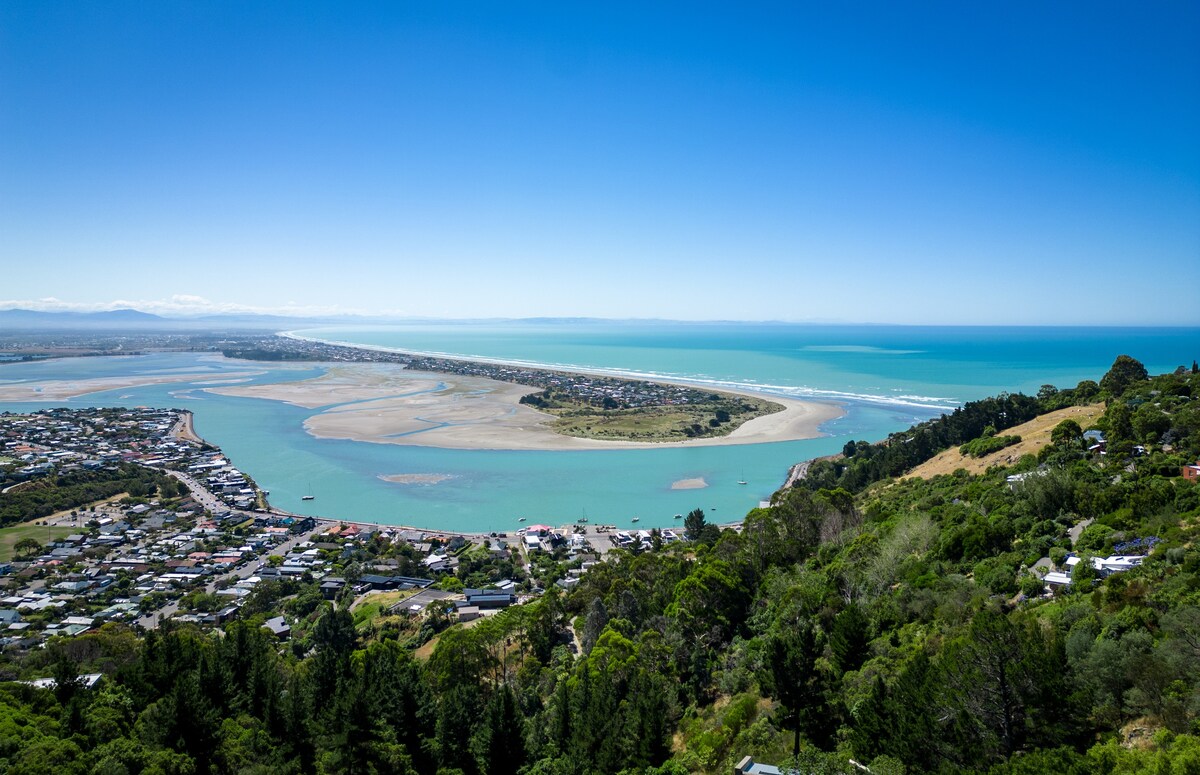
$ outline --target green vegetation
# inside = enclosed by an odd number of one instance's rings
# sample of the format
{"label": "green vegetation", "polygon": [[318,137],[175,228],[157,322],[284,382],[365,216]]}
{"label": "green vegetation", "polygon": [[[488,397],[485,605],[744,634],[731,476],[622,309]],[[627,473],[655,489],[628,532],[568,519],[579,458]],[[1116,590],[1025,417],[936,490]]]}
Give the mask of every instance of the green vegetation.
{"label": "green vegetation", "polygon": [[582,438],[642,441],[677,441],[695,438],[726,436],[749,419],[783,410],[781,405],[763,399],[714,393],[707,395],[707,400],[689,403],[627,406],[610,396],[599,402],[581,400],[562,390],[548,389],[542,392],[522,397],[521,402],[552,414],[558,418],[551,427],[558,433]]}
{"label": "green vegetation", "polygon": [[9,561],[15,558],[39,554],[43,546],[78,531],[78,528],[39,525],[32,523],[0,528],[0,561]]}
{"label": "green vegetation", "polygon": [[[872,483],[900,475],[943,450],[979,438],[989,426],[997,431],[1018,425],[1050,410],[1048,402],[1020,394],[1003,394],[997,397],[970,402],[948,414],[916,425],[905,431],[892,434],[882,442],[849,441],[845,444],[842,458],[818,460],[813,462],[802,485],[811,489],[841,487],[852,492],[860,491]],[[1060,393],[1054,392],[1055,399],[1061,400]]]}
{"label": "green vegetation", "polygon": [[97,502],[121,493],[137,498],[160,494],[164,497],[177,497],[182,486],[162,472],[127,463],[112,468],[93,471],[79,470],[34,480],[0,495],[0,526],[43,518],[61,511],[66,511]]}
{"label": "green vegetation", "polygon": [[[688,542],[641,554],[622,551],[588,571],[569,594],[550,590],[535,601],[459,627],[436,605],[431,616],[392,627],[378,610],[330,606],[309,583],[260,584],[224,635],[171,626],[138,640],[115,626],[0,661],[8,677],[56,676],[54,692],[16,684],[0,685],[0,770],[11,772],[527,773],[727,773],[743,755],[808,772],[855,774],[854,758],[876,773],[1194,773],[1200,760],[1200,487],[1179,477],[1179,467],[1200,459],[1200,375],[1183,372],[1127,381],[1118,395],[1084,385],[1089,402],[1103,397],[1107,455],[1089,454],[1080,441],[1082,429],[1065,425],[1039,454],[976,476],[962,471],[929,479],[867,479],[898,460],[885,444],[826,473],[853,487],[799,485],[747,515],[741,531],[718,531],[698,513],[687,517]],[[936,440],[979,438],[1002,402],[1026,415],[1062,399],[1057,390],[1035,399],[994,398],[949,425],[926,425],[905,435],[935,452]],[[1071,586],[1050,597],[1029,569],[1041,559],[1062,562],[1069,548],[1088,556],[1146,552],[1144,564],[1103,578],[1081,561]],[[290,647],[280,646],[258,623],[279,610],[295,619]],[[97,689],[81,691],[71,676],[99,668],[109,676]],[[1069,529],[1093,519],[1072,547]]]}
{"label": "green vegetation", "polygon": [[995,428],[989,425],[981,436],[962,445],[959,449],[961,454],[976,457],[982,457],[1000,450],[1020,443],[1022,439],[1020,435],[1011,435],[997,436]]}

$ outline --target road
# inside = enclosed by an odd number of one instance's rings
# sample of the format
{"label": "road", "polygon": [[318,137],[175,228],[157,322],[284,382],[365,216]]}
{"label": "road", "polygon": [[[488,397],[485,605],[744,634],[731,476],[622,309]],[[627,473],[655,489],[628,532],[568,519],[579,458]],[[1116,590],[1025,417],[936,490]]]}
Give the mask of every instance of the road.
{"label": "road", "polygon": [[164,473],[182,482],[191,492],[194,499],[204,508],[211,512],[216,513],[232,510],[229,506],[212,493],[202,484],[188,474],[180,471],[163,469]]}
{"label": "road", "polygon": [[[215,593],[222,582],[228,580],[233,583],[251,577],[262,563],[262,559],[255,557],[224,573],[210,578],[203,588],[204,593]],[[160,622],[170,618],[179,611],[178,601],[172,601],[161,607],[138,618],[135,622],[144,629],[155,629]],[[298,545],[309,540],[317,533],[328,528],[319,524],[314,530],[290,537],[284,542],[271,549],[271,553],[285,555]]]}
{"label": "road", "polygon": [[[252,514],[231,509],[199,482],[189,475],[178,471],[168,470],[164,472],[186,485],[198,503],[211,512],[233,511],[244,514],[249,518]],[[203,588],[204,593],[214,593],[220,584],[227,580],[233,583],[251,577],[263,561],[255,557],[222,574],[210,578]],[[172,601],[157,609],[138,618],[135,622],[146,630],[158,627],[159,623],[174,616],[179,610],[178,601]],[[311,539],[313,535],[329,527],[319,522],[313,530],[290,537],[282,543],[272,548],[271,553],[285,555],[297,545]]]}

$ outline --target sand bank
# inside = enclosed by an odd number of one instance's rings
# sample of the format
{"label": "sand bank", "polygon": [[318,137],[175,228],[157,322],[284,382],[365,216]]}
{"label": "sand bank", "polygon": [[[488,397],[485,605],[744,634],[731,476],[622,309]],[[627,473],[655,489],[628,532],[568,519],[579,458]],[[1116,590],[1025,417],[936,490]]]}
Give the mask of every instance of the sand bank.
{"label": "sand bank", "polygon": [[449,474],[427,473],[413,473],[409,474],[379,475],[379,479],[393,483],[410,485],[414,484],[419,485],[433,485],[452,478],[454,476]]}
{"label": "sand bank", "polygon": [[[212,377],[212,372],[200,372],[193,374],[154,375],[109,377],[80,380],[53,380],[21,382],[0,385],[0,401],[7,402],[38,401],[59,401],[98,392],[160,384],[189,382]],[[246,378],[261,375],[262,371],[222,374],[223,378]]]}
{"label": "sand bank", "polygon": [[707,488],[709,486],[706,480],[702,477],[695,478],[679,480],[672,483],[671,490],[686,490]]}
{"label": "sand bank", "polygon": [[584,439],[564,436],[549,429],[555,417],[519,403],[520,397],[539,389],[477,377],[419,372],[388,364],[336,365],[320,378],[282,384],[209,389],[222,394],[282,401],[309,408],[326,408],[305,421],[305,428],[315,437],[457,449],[534,450],[615,449],[715,446],[796,440],[819,436],[818,425],[843,414],[837,405],[758,395],[783,405],[785,410],[748,421],[727,436],[674,442],[637,442]]}
{"label": "sand bank", "polygon": [[342,404],[386,398],[395,398],[426,391],[433,391],[443,387],[442,375],[407,370],[402,365],[360,364],[338,364],[330,367],[326,373],[318,377],[297,382],[216,388],[210,391],[225,395],[275,400],[306,408],[333,407]]}

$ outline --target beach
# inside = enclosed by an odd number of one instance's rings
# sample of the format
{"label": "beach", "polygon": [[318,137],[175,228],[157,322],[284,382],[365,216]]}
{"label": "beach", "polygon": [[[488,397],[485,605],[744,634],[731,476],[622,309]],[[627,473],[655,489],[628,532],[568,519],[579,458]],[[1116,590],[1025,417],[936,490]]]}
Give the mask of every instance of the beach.
{"label": "beach", "polygon": [[479,377],[411,371],[391,364],[332,364],[324,376],[297,382],[236,387],[208,388],[208,392],[286,402],[296,406],[325,409],[305,420],[305,428],[314,437],[463,450],[544,450],[647,449],[739,445],[817,438],[820,424],[843,415],[843,410],[835,404],[782,398],[770,395],[724,390],[767,399],[784,407],[782,411],[748,420],[727,436],[672,442],[643,442],[584,439],[561,435],[548,428],[555,417],[519,403],[520,398],[538,389]]}

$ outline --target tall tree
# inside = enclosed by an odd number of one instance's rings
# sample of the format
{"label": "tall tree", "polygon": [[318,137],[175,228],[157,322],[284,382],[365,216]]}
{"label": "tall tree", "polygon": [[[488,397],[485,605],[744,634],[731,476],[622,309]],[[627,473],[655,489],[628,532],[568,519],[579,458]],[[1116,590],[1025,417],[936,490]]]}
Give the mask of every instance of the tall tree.
{"label": "tall tree", "polygon": [[815,716],[824,703],[824,694],[817,662],[824,648],[820,632],[806,619],[793,626],[786,626],[768,639],[766,650],[772,695],[783,707],[794,732],[793,756],[798,756],[802,729],[818,727]]}
{"label": "tall tree", "polygon": [[1100,381],[1100,387],[1105,390],[1114,398],[1120,397],[1130,385],[1148,379],[1148,372],[1143,364],[1130,356],[1122,354],[1117,356],[1111,368]]}
{"label": "tall tree", "polygon": [[483,723],[474,742],[480,769],[486,775],[515,775],[526,763],[528,756],[525,744],[524,720],[521,716],[512,690],[505,684],[494,693],[485,710]]}
{"label": "tall tree", "polygon": [[830,644],[834,665],[839,673],[856,670],[865,662],[869,655],[869,622],[857,604],[851,604],[835,617],[830,638]]}
{"label": "tall tree", "polygon": [[688,513],[685,518],[684,524],[687,540],[692,541],[700,541],[703,536],[706,523],[706,517],[703,509],[697,508]]}

